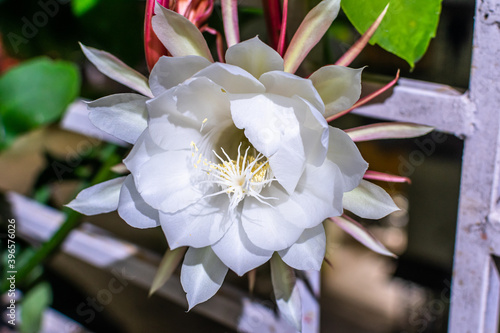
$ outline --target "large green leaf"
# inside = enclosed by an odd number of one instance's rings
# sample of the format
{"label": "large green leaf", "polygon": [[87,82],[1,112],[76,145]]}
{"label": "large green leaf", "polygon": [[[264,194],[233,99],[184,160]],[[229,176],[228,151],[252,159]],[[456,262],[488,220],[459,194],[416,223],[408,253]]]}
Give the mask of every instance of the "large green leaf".
{"label": "large green leaf", "polygon": [[61,116],[67,107],[78,96],[80,83],[79,74],[76,66],[70,62],[60,61],[55,61],[45,58],[38,58],[25,62],[9,71],[0,78],[0,124],[4,127],[0,130],[2,141],[0,146],[4,146],[12,141],[16,135],[20,134],[56,120]]}
{"label": "large green leaf", "polygon": [[[390,0],[389,9],[381,24],[370,41],[371,44],[376,43],[388,51],[402,58],[408,62],[413,69],[414,63],[420,59],[424,54],[431,40],[435,35],[441,10],[441,0]],[[342,7],[346,15],[357,30],[361,33],[365,32],[383,10],[389,1],[387,0],[342,0]]]}

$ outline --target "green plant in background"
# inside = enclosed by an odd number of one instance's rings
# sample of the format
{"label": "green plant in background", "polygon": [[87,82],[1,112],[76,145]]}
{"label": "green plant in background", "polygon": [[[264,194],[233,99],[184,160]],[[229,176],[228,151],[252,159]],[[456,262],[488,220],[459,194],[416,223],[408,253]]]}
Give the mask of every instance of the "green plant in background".
{"label": "green plant in background", "polygon": [[[407,61],[412,68],[415,64],[425,53],[429,45],[431,39],[435,36],[439,20],[442,0],[430,0],[426,1],[416,0],[390,0],[387,13],[378,29],[370,40],[370,44],[377,44],[386,50]],[[360,33],[364,33],[368,29],[370,25],[384,9],[384,7],[388,4],[387,0],[341,0],[342,8],[348,18],[353,25]]]}
{"label": "green plant in background", "polygon": [[78,96],[80,89],[80,78],[76,64],[64,61],[55,61],[45,58],[36,58],[25,62],[12,69],[0,77],[0,149],[8,147],[18,135],[25,133],[58,120],[65,111],[70,103]]}

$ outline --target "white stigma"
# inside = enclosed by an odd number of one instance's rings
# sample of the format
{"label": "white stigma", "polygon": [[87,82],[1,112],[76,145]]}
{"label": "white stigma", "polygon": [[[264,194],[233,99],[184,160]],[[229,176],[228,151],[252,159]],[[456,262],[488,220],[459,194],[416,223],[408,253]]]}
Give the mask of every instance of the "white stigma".
{"label": "white stigma", "polygon": [[206,171],[210,178],[204,182],[215,184],[221,187],[220,191],[211,194],[206,197],[227,193],[229,198],[231,210],[235,209],[240,202],[247,196],[251,196],[263,203],[269,204],[263,200],[276,199],[260,195],[261,190],[266,186],[270,185],[274,178],[267,159],[260,153],[256,156],[249,155],[249,146],[245,151],[244,156],[241,156],[241,143],[239,144],[237,160],[232,160],[222,147],[221,149],[226,159],[222,158],[214,151],[214,153],[220,161],[220,163],[209,162]]}

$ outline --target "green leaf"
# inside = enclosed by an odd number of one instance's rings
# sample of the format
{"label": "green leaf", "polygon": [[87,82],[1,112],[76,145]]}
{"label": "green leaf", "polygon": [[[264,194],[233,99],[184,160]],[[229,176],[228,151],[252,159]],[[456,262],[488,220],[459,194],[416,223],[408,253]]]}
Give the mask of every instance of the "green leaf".
{"label": "green leaf", "polygon": [[74,15],[78,17],[83,15],[86,13],[98,4],[99,0],[72,0],[71,3],[72,11]]}
{"label": "green leaf", "polygon": [[78,69],[74,64],[64,61],[55,61],[45,58],[37,58],[26,62],[12,69],[0,78],[0,122],[3,126],[2,132],[3,146],[10,144],[16,136],[45,124],[55,121],[61,116],[71,102],[76,98],[79,93],[80,82]]}
{"label": "green leaf", "polygon": [[43,316],[45,309],[49,306],[52,301],[52,291],[50,285],[46,282],[42,282],[37,285],[26,294],[23,299],[21,305],[21,320],[20,331],[23,333],[34,333],[39,332]]}
{"label": "green leaf", "polygon": [[[381,24],[370,41],[371,44],[377,44],[386,50],[402,58],[408,62],[413,69],[414,63],[422,57],[427,49],[431,39],[435,36],[441,10],[441,0],[390,0],[389,9]],[[342,0],[342,7],[346,15],[357,30],[361,33],[365,32],[371,24],[383,10],[389,0]]]}

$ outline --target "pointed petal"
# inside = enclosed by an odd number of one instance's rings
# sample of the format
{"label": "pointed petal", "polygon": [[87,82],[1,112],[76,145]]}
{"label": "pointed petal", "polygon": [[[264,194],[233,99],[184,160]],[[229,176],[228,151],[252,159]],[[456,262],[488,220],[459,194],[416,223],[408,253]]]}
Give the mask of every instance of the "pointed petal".
{"label": "pointed petal", "polygon": [[399,176],[380,172],[369,170],[368,169],[363,177],[364,179],[373,180],[385,181],[388,182],[405,183],[411,184],[411,179],[407,177]]}
{"label": "pointed petal", "polygon": [[388,250],[367,230],[360,224],[344,215],[345,216],[332,217],[331,220],[341,228],[361,243],[373,251],[383,255],[395,257],[395,255]]}
{"label": "pointed petal", "polygon": [[158,211],[146,203],[137,190],[134,182],[133,175],[128,175],[120,191],[119,203],[117,211],[121,218],[131,226],[137,228],[150,228],[159,226],[159,216]]}
{"label": "pointed petal", "polygon": [[255,78],[259,79],[262,74],[271,71],[283,71],[284,67],[284,63],[282,57],[273,49],[261,41],[257,36],[253,38],[242,42],[232,46],[226,52],[226,63],[237,66],[245,70],[254,76]]}
{"label": "pointed petal", "polygon": [[223,22],[224,30],[228,47],[230,47],[236,44],[240,41],[238,21],[238,17],[237,0],[221,0],[222,13],[223,17]]}
{"label": "pointed petal", "polygon": [[95,215],[110,212],[116,210],[118,206],[120,191],[126,177],[119,177],[93,186],[83,190],[77,195],[77,197],[68,204],[66,206],[85,215]]}
{"label": "pointed petal", "polygon": [[305,230],[297,241],[290,248],[278,252],[284,262],[288,265],[299,270],[320,270],[325,255],[326,245],[326,236],[323,224],[319,224],[318,226]]}
{"label": "pointed petal", "polygon": [[152,70],[149,81],[150,86],[154,96],[158,96],[167,90],[183,82],[187,79],[191,77],[197,72],[211,64],[206,58],[199,56],[189,55],[182,57],[170,57],[164,56],[160,58]]}
{"label": "pointed petal", "polygon": [[181,261],[187,251],[187,247],[183,247],[172,250],[168,249],[167,250],[161,261],[153,281],[149,292],[149,296],[150,296],[165,284],[171,276]]}
{"label": "pointed petal", "polygon": [[216,244],[212,245],[213,250],[222,261],[223,263],[240,276],[253,269],[265,263],[271,258],[273,251],[261,249],[253,244],[248,238],[241,224],[240,220],[234,221],[229,229],[226,233]]}
{"label": "pointed petal", "polygon": [[286,265],[276,253],[271,259],[271,275],[274,293],[275,294],[276,302],[282,316],[292,324],[299,331],[301,331],[302,325],[302,310],[300,294],[296,281],[294,270]]}
{"label": "pointed petal", "polygon": [[361,93],[361,74],[363,69],[354,69],[341,66],[329,65],[320,68],[309,77],[324,102],[326,110],[326,116],[332,115],[350,108],[359,98]]}
{"label": "pointed petal", "polygon": [[149,98],[135,94],[117,94],[104,97],[92,102],[88,103],[88,107],[90,111],[89,118],[94,125],[100,129],[116,137],[129,143],[134,144],[140,135],[147,127],[147,117],[146,102]]}
{"label": "pointed petal", "polygon": [[221,239],[221,238],[231,226],[235,218],[230,215],[228,211],[228,200],[226,195],[219,195],[210,198],[202,199],[191,205],[181,210],[174,213],[166,213],[160,212],[160,221],[169,245],[172,249],[181,246],[203,247],[214,244]]}
{"label": "pointed petal", "polygon": [[266,88],[266,93],[273,93],[281,96],[292,97],[295,95],[301,97],[306,100],[311,104],[322,114],[324,113],[324,105],[321,97],[316,90],[311,80],[302,78],[293,74],[280,71],[274,71],[265,73],[260,77],[259,81],[263,83]]}
{"label": "pointed petal", "polygon": [[185,256],[181,271],[181,283],[184,290],[187,294],[187,298],[189,306],[189,310],[198,304],[204,302],[212,297],[218,291],[222,284],[227,273],[228,269],[216,255],[210,247],[200,248],[194,248],[190,247]]}
{"label": "pointed petal", "polygon": [[106,52],[91,47],[87,47],[80,43],[81,48],[86,56],[97,68],[101,72],[112,79],[128,87],[133,89],[142,94],[149,97],[153,97],[150,89],[149,88],[147,79],[141,74],[128,66],[114,56]]}
{"label": "pointed petal", "polygon": [[358,187],[349,192],[344,193],[343,202],[344,208],[350,211],[360,217],[371,219],[379,219],[399,209],[395,204],[389,194],[382,188],[372,183],[362,179]]}
{"label": "pointed petal", "polygon": [[329,140],[330,138],[329,149],[327,155],[328,159],[336,164],[340,168],[344,183],[344,191],[350,191],[358,186],[368,166],[362,157],[357,147],[347,134],[341,130],[336,128],[330,127]]}
{"label": "pointed petal", "polygon": [[411,123],[395,122],[388,123],[380,123],[358,127],[346,130],[346,133],[350,136],[353,141],[358,142],[382,139],[405,138],[410,138],[420,136],[428,133],[432,131],[433,127],[419,125]]}
{"label": "pointed petal", "polygon": [[287,72],[294,73],[312,48],[318,43],[337,16],[340,8],[340,0],[323,0],[307,14],[295,34],[284,56],[285,70]]}
{"label": "pointed petal", "polygon": [[339,59],[336,61],[335,65],[345,66],[349,66],[349,65],[359,54],[362,51],[378,28],[384,17],[387,12],[389,6],[389,2],[382,12],[377,18],[374,22],[356,43]]}
{"label": "pointed petal", "polygon": [[204,57],[213,63],[213,59],[207,44],[203,36],[197,27],[193,24],[185,17],[175,12],[165,8],[156,3],[155,8],[155,15],[152,19],[152,23],[154,31],[157,36],[170,53],[175,57],[179,56],[196,55]]}
{"label": "pointed petal", "polygon": [[194,77],[206,77],[222,87],[226,91],[234,94],[257,93],[261,93],[265,92],[265,88],[262,83],[249,73],[241,68],[233,65],[220,63],[214,63],[197,73]]}

